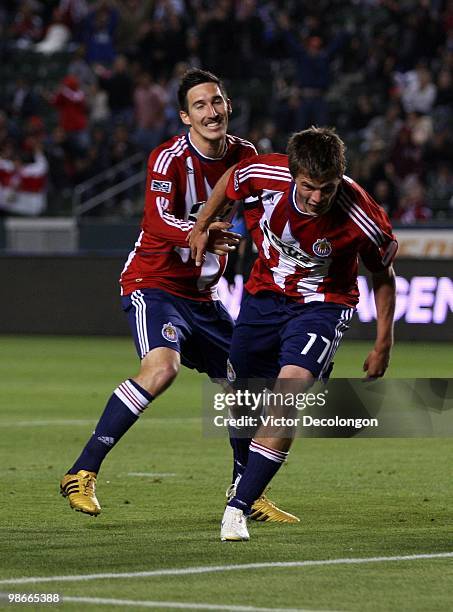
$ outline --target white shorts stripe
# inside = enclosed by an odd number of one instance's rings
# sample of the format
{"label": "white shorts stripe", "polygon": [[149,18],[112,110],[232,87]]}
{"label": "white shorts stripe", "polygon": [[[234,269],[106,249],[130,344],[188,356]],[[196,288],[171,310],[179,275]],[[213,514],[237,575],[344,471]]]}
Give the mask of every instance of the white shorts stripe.
{"label": "white shorts stripe", "polygon": [[143,298],[143,293],[137,289],[131,295],[131,300],[135,310],[135,315],[137,334],[139,342],[141,359],[149,352],[149,345],[146,324],[146,304]]}
{"label": "white shorts stripe", "polygon": [[330,364],[337,350],[344,333],[349,327],[349,323],[354,313],[355,309],[353,308],[349,308],[342,311],[339,319],[335,329],[335,334],[334,339],[330,348],[324,360],[324,364],[318,377],[321,381]]}

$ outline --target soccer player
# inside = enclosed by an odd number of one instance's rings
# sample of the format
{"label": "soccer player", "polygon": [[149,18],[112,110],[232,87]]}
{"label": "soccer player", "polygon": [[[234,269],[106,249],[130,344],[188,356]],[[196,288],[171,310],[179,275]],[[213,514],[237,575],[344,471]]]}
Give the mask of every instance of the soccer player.
{"label": "soccer player", "polygon": [[[114,390],[92,435],[81,454],[61,481],[61,493],[69,498],[70,507],[94,516],[102,511],[95,493],[96,477],[105,456],[135,422],[149,404],[173,383],[182,364],[206,373],[213,379],[226,378],[227,361],[233,326],[232,321],[217,296],[216,285],[226,266],[225,253],[238,242],[237,235],[225,230],[231,225],[225,221],[211,224],[206,257],[199,268],[191,258],[186,239],[196,216],[217,181],[229,167],[256,154],[254,146],[249,142],[226,134],[231,105],[222,82],[214,75],[203,70],[191,69],[182,77],[178,92],[181,120],[189,129],[188,134],[173,137],[156,148],[149,156],[146,186],[145,208],[140,235],[124,266],[120,279],[123,309],[127,315],[141,363],[139,374],[123,382]],[[255,508],[257,519],[294,523],[298,519],[278,509],[264,496]],[[240,469],[244,471],[248,456],[248,440],[231,438],[234,458],[234,479]]]}
{"label": "soccer player", "polygon": [[[230,379],[274,378],[278,389],[297,380],[298,391],[306,391],[316,379],[327,380],[333,365],[332,360],[353,315],[359,296],[357,284],[358,256],[372,274],[377,316],[377,334],[374,347],[365,360],[363,368],[369,379],[383,376],[388,365],[393,339],[393,318],[395,302],[395,282],[392,262],[398,248],[386,213],[365,190],[345,174],[345,145],[333,129],[313,127],[292,135],[288,145],[288,155],[269,154],[242,161],[234,168],[229,169],[219,181],[196,223],[189,240],[197,266],[201,263],[209,223],[227,200],[244,199],[247,226],[258,249],[258,256],[248,282],[230,349]],[[246,518],[253,504],[288,457],[293,435],[285,438],[269,437],[262,427],[256,433],[251,443],[248,463],[226,508],[221,529],[221,540],[249,540]]]}

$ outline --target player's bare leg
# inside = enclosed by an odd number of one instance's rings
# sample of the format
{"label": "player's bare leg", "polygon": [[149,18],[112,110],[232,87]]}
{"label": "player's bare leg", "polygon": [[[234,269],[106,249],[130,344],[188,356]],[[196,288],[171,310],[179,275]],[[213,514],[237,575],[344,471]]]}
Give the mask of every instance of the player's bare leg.
{"label": "player's bare leg", "polygon": [[[288,432],[287,427],[281,430],[273,429],[270,433],[269,428],[262,426],[251,442],[249,458],[246,469],[238,484],[234,497],[229,501],[223,518],[221,530],[221,541],[249,540],[246,524],[246,517],[255,514],[259,514],[262,507],[267,509],[268,500],[263,493],[271,480],[286,460],[293,440],[292,432]],[[298,393],[304,392],[311,387],[315,380],[310,371],[298,366],[287,365],[282,368],[273,391],[277,393],[280,391]],[[298,522],[298,518],[293,516],[294,522]],[[286,520],[280,522],[291,522]]]}
{"label": "player's bare leg", "polygon": [[180,368],[180,356],[177,351],[164,347],[160,347],[152,350],[142,359],[139,373],[132,378],[137,383],[155,398],[168,388],[176,378]]}
{"label": "player's bare leg", "polygon": [[119,385],[110,398],[92,436],[79,457],[60,483],[61,494],[69,499],[70,506],[78,511],[95,516],[100,513],[101,508],[96,496],[96,476],[106,455],[135,422],[151,401],[170,386],[178,374],[180,366],[180,356],[177,351],[164,347],[159,347],[152,350],[142,359],[139,373],[133,378],[125,381]]}

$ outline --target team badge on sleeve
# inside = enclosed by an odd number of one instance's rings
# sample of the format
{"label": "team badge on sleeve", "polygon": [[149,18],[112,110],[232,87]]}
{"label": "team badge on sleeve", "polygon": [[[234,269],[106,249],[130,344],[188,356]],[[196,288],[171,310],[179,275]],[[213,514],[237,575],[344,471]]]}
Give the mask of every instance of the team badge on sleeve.
{"label": "team badge on sleeve", "polygon": [[312,247],[313,251],[317,256],[322,257],[328,257],[332,252],[332,246],[330,242],[326,238],[322,238],[315,241]]}
{"label": "team badge on sleeve", "polygon": [[167,323],[162,326],[162,335],[164,339],[170,342],[177,342],[178,338],[178,333],[176,327],[170,322]]}
{"label": "team badge on sleeve", "polygon": [[153,191],[157,191],[165,193],[170,193],[171,191],[172,185],[172,181],[152,180],[151,183],[151,190]]}

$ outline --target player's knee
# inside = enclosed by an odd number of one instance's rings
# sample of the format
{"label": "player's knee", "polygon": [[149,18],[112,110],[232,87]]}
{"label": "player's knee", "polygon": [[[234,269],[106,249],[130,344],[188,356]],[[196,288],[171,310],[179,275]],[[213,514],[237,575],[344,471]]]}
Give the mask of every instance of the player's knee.
{"label": "player's knee", "polygon": [[312,386],[315,381],[315,378],[312,373],[308,370],[299,366],[291,365],[286,365],[281,368],[278,379],[289,379],[295,381],[296,384],[304,387],[305,390]]}
{"label": "player's knee", "polygon": [[149,354],[142,361],[140,372],[135,379],[140,385],[155,397],[161,393],[170,386],[177,376],[179,371],[180,363],[179,353],[170,350],[167,354],[160,354],[157,360],[154,355]]}

